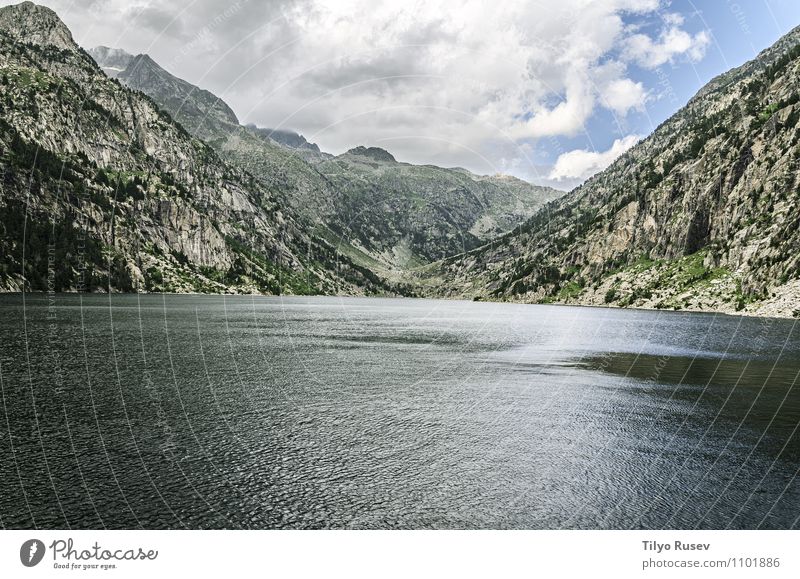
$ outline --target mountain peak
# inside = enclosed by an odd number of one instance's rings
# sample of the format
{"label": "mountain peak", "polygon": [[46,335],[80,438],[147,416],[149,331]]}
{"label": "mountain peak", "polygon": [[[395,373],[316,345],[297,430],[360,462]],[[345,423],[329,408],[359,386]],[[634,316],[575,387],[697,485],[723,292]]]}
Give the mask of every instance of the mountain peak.
{"label": "mountain peak", "polygon": [[159,70],[165,70],[161,66],[156,63],[147,53],[141,53],[133,57],[133,61],[147,64],[149,66],[153,66],[158,67]]}
{"label": "mountain peak", "polygon": [[41,46],[50,46],[76,53],[79,49],[69,30],[54,11],[46,7],[28,1],[21,3],[0,8],[0,29],[18,42]]}
{"label": "mountain peak", "polygon": [[209,122],[238,125],[237,117],[227,104],[214,94],[173,75],[162,67],[147,54],[132,55],[121,49],[100,46],[89,50],[90,55],[108,76],[114,77],[131,88],[142,91],[152,97],[168,112],[187,128],[201,126]]}
{"label": "mountain peak", "polygon": [[98,46],[87,50],[88,53],[109,77],[115,77],[127,68],[134,59],[133,55],[122,49],[103,46]]}
{"label": "mountain peak", "polygon": [[124,71],[125,75],[129,76],[137,74],[155,74],[159,76],[163,76],[174,77],[170,74],[146,53],[141,53],[131,57]]}
{"label": "mountain peak", "polygon": [[396,162],[396,160],[387,150],[377,147],[370,147],[358,146],[347,151],[346,154],[366,157],[377,161],[392,162]]}

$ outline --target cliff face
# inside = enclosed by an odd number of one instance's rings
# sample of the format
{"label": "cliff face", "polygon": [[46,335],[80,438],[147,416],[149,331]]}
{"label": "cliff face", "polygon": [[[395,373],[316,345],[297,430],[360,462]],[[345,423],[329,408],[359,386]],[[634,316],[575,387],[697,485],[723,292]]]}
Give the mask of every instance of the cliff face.
{"label": "cliff face", "polygon": [[245,171],[225,164],[211,147],[194,138],[147,97],[106,76],[84,50],[75,45],[68,30],[51,10],[28,3],[0,8],[0,168],[3,176],[0,191],[0,254],[0,289],[209,291],[351,293],[392,290],[370,273],[337,253],[327,241],[304,232],[283,209],[269,189]]}
{"label": "cliff face", "polygon": [[[566,196],[547,205],[517,231],[481,248],[448,260],[426,271],[429,293],[528,301],[747,312],[800,316],[800,196],[798,192],[800,56],[800,30],[796,29],[754,60],[711,81],[687,105],[609,167]],[[433,287],[434,280],[444,280],[443,287]]]}

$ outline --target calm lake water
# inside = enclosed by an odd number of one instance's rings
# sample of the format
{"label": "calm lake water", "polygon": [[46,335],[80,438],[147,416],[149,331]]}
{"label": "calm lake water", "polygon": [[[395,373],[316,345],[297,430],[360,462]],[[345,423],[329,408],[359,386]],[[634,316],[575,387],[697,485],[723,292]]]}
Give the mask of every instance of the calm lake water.
{"label": "calm lake water", "polygon": [[793,322],[706,314],[416,300],[351,298],[274,298],[235,296],[83,295],[0,296],[0,378],[3,412],[0,418],[0,526],[22,528],[798,528],[800,512],[800,331]]}

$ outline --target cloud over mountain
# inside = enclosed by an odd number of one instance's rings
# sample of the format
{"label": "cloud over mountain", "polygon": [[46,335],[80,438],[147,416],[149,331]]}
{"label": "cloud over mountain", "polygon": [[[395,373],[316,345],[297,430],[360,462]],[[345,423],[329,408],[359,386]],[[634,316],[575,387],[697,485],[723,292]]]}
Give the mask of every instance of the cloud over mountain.
{"label": "cloud over mountain", "polygon": [[707,30],[689,30],[686,21],[660,0],[609,0],[587,3],[581,0],[541,3],[518,0],[504,2],[501,10],[492,2],[455,3],[438,0],[408,4],[357,0],[329,3],[313,0],[236,1],[225,5],[206,0],[185,4],[168,1],[77,3],[67,0],[51,0],[85,46],[103,44],[151,54],[170,71],[213,91],[232,104],[240,118],[265,126],[298,130],[334,154],[361,143],[385,146],[403,160],[465,166],[488,173],[511,168],[529,178],[547,178],[546,162],[532,157],[541,139],[574,137],[585,132],[587,123],[598,113],[620,118],[644,108],[649,89],[634,73],[674,61],[700,59],[710,42]]}

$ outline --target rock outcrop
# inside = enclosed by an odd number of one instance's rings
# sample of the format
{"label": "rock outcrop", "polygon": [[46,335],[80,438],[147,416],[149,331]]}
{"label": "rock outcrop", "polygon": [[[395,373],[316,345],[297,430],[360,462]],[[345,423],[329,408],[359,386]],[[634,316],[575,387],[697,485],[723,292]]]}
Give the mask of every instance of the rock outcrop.
{"label": "rock outcrop", "polygon": [[48,8],[27,1],[20,4],[8,7],[0,11],[0,28],[9,39],[16,41],[43,48],[53,48],[70,52],[77,52],[81,50],[74,41],[70,31],[54,11]]}

